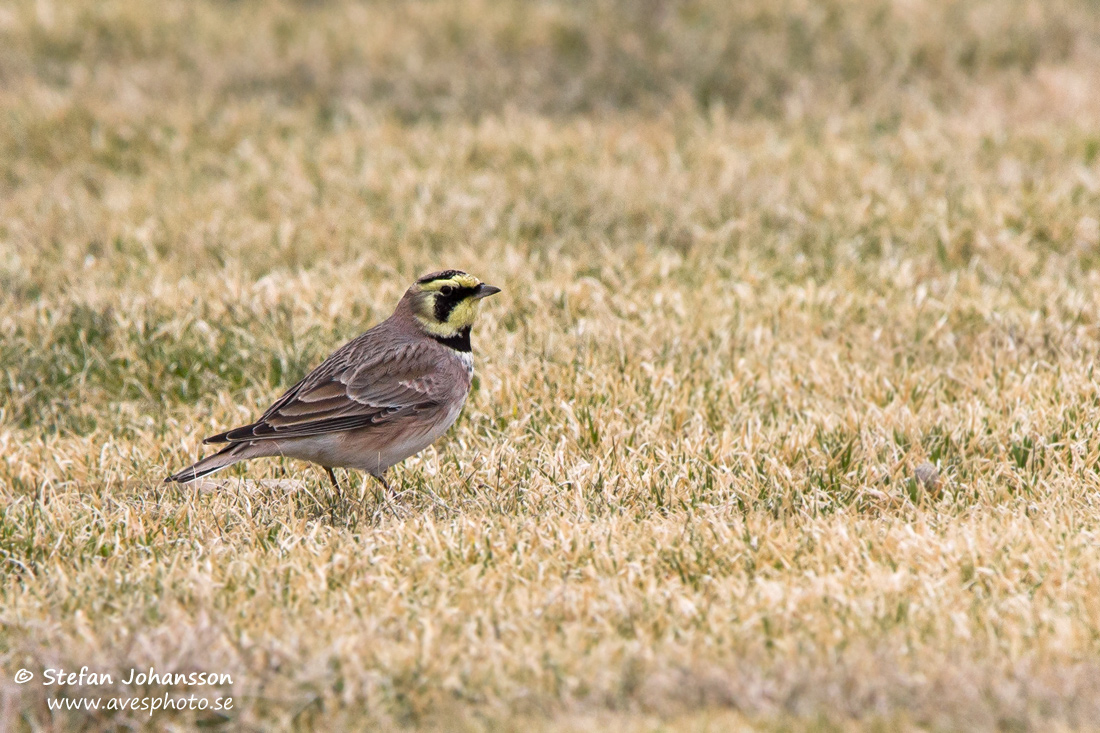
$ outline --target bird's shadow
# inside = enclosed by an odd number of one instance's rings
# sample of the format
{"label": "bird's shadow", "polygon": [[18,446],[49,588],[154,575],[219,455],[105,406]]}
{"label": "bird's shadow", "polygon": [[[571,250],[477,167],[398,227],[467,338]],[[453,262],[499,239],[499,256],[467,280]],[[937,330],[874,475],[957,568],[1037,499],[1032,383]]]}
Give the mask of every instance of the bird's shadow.
{"label": "bird's shadow", "polygon": [[311,487],[303,485],[302,489],[292,495],[299,511],[310,520],[322,522],[331,526],[352,530],[365,526],[378,526],[385,518],[404,518],[410,515],[410,507],[401,501],[402,492],[393,494],[366,476],[360,477],[347,472],[337,488],[326,482]]}
{"label": "bird's shadow", "polygon": [[308,520],[351,531],[378,526],[387,520],[402,520],[424,512],[449,515],[455,511],[429,487],[420,482],[395,481],[387,489],[369,476],[348,472],[339,478],[339,487],[333,487],[327,478],[317,481],[302,478],[252,479],[199,479],[191,487],[199,493],[226,493],[237,498],[237,505],[249,508],[247,512],[251,517],[255,512],[255,500],[264,495],[268,501],[277,501],[280,494],[286,497],[294,514]]}

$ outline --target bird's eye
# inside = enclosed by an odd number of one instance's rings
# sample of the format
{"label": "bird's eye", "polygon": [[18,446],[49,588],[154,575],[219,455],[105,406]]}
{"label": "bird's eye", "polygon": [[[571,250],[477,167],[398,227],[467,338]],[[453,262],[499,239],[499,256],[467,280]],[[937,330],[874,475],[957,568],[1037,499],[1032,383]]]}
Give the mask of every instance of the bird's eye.
{"label": "bird's eye", "polygon": [[449,296],[453,293],[454,289],[451,285],[445,285],[441,287],[439,292],[444,296]]}

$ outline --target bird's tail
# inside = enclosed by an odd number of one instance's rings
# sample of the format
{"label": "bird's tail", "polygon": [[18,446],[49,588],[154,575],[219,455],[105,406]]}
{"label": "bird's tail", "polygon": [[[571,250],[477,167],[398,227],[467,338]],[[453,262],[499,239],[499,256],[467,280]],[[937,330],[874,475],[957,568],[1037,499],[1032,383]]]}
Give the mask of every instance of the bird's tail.
{"label": "bird's tail", "polygon": [[245,450],[250,444],[237,442],[229,445],[219,452],[205,458],[186,468],[166,478],[165,483],[175,482],[180,483],[187,483],[208,475],[220,470],[249,457]]}

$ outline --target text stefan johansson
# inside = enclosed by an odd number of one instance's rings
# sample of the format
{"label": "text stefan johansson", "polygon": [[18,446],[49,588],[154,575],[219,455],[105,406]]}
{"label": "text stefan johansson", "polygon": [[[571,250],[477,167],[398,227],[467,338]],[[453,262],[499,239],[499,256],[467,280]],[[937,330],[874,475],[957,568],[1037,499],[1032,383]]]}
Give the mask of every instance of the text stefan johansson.
{"label": "text stefan johansson", "polygon": [[[200,686],[211,685],[233,685],[231,675],[226,673],[197,672],[185,673],[159,673],[151,666],[147,671],[130,670],[126,679],[119,680],[124,685],[143,685],[147,684]],[[43,685],[95,685],[114,684],[113,675],[89,671],[87,667],[82,667],[79,672],[67,672],[63,669],[45,669],[43,673]]]}

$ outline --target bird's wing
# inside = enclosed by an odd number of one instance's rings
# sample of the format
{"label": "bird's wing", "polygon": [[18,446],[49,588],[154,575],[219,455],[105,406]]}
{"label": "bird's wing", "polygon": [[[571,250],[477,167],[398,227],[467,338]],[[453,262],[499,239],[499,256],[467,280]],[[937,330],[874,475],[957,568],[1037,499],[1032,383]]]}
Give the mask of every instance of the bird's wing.
{"label": "bird's wing", "polygon": [[401,417],[438,406],[446,400],[449,391],[437,364],[422,351],[407,344],[371,353],[368,344],[354,342],[337,352],[274,403],[257,422],[206,439],[206,443],[251,441],[255,440],[302,437],[383,425]]}

